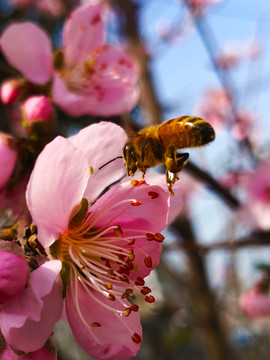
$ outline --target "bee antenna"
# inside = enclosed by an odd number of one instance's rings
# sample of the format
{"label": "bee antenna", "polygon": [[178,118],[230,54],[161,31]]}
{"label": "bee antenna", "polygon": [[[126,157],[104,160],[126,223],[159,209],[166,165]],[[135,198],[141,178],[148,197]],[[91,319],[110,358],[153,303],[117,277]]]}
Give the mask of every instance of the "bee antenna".
{"label": "bee antenna", "polygon": [[116,159],[120,159],[124,157],[121,156],[118,156],[114,158],[102,165],[98,170],[100,170],[107,165],[112,162],[116,160]]}

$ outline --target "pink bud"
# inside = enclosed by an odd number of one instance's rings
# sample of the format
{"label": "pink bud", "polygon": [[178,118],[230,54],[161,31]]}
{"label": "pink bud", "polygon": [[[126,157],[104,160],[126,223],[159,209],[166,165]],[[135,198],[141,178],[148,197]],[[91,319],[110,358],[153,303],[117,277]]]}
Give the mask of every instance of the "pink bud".
{"label": "pink bud", "polygon": [[16,142],[14,138],[10,135],[2,133],[0,133],[0,170],[1,168],[0,175],[0,189],[4,187],[12,174],[17,160]]}
{"label": "pink bud", "polygon": [[26,92],[27,82],[23,79],[11,79],[13,80],[8,80],[6,81],[2,84],[0,94],[2,102],[6,105],[9,105],[20,99]]}
{"label": "pink bud", "polygon": [[22,292],[25,287],[27,281],[28,275],[28,265],[24,256],[22,250],[20,246],[10,241],[0,240],[0,266],[1,270],[0,275],[0,304],[16,296]]}
{"label": "pink bud", "polygon": [[53,108],[51,103],[48,99],[48,98],[43,95],[39,96],[34,96],[27,99],[24,104],[22,110],[23,108],[23,115],[25,126],[31,125],[32,123],[39,122],[49,122],[50,118],[53,113]]}

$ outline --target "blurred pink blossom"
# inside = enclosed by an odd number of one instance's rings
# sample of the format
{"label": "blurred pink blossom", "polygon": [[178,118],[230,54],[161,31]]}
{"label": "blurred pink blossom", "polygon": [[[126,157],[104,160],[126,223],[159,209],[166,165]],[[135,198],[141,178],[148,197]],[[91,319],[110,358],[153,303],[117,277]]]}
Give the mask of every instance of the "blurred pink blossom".
{"label": "blurred pink blossom", "polygon": [[56,16],[54,17],[60,16],[64,13],[65,9],[61,0],[38,0],[40,1],[32,0],[9,0],[11,6],[15,7],[19,7],[35,9],[41,12],[51,14],[49,15]]}
{"label": "blurred pink blossom", "polygon": [[12,242],[8,241],[0,240],[0,266],[1,270],[0,275],[0,304],[16,296],[21,293],[26,285],[27,280],[28,276],[28,265],[25,259],[24,254],[20,246]]}
{"label": "blurred pink blossom", "polygon": [[199,104],[196,106],[194,111],[200,116],[210,122],[213,127],[217,131],[221,130],[227,123],[231,108],[231,98],[229,94],[222,90],[210,89],[206,91]]}
{"label": "blurred pink blossom", "polygon": [[270,155],[268,155],[267,158],[262,161],[254,172],[245,175],[242,179],[242,187],[246,190],[247,196],[246,202],[244,204],[238,212],[238,214],[243,221],[247,222],[251,225],[255,227],[264,229],[269,230],[270,226]]}
{"label": "blurred pink blossom", "polygon": [[[102,18],[102,6],[87,4],[76,9],[67,20],[63,29],[63,45],[62,52],[58,51],[53,58],[50,40],[46,33],[33,23],[10,24],[1,36],[0,43],[3,52],[9,62],[25,76],[28,81],[40,85],[46,85],[53,77],[52,92],[52,98],[55,103],[71,116],[78,116],[86,114],[105,116],[115,115],[129,111],[134,107],[138,100],[138,89],[136,85],[138,74],[137,68],[130,58],[120,49],[104,44],[104,24]],[[21,39],[18,43],[18,33]]]}
{"label": "blurred pink blossom", "polygon": [[[144,279],[158,263],[164,237],[160,233],[168,223],[170,195],[159,186],[147,184],[145,180],[136,180],[128,177],[126,181],[112,187],[100,197],[98,197],[111,183],[122,177],[126,170],[122,159],[115,160],[101,169],[102,165],[122,153],[127,137],[122,128],[111,123],[103,122],[89,126],[67,140],[59,136],[44,148],[36,162],[26,193],[27,203],[34,222],[38,228],[38,239],[48,252],[51,245],[51,256],[62,261],[62,277],[66,290],[65,306],[68,320],[76,340],[87,353],[99,359],[124,359],[134,356],[138,350],[141,342],[142,334],[137,305],[128,303],[128,295],[140,293],[149,304],[155,301],[150,288],[145,286]],[[118,141],[111,141],[112,137]]]}
{"label": "blurred pink blossom", "polygon": [[[233,125],[232,123],[231,133],[234,138],[238,141],[242,141],[243,140],[252,134],[253,134],[252,130],[254,129],[254,125],[256,122],[256,118],[255,120],[254,114],[246,110],[239,110],[237,113],[237,120]],[[250,137],[256,140],[254,136]]]}
{"label": "blurred pink blossom", "polygon": [[239,301],[239,306],[248,316],[252,318],[269,317],[270,315],[270,299],[266,291],[268,287],[268,282],[266,285],[264,279],[260,279],[251,289],[245,292],[240,296]]}
{"label": "blurred pink blossom", "polygon": [[240,55],[239,51],[236,47],[231,45],[226,47],[225,48],[222,53],[218,55],[216,60],[217,62],[218,67],[224,70],[228,70],[236,66],[239,62]]}
{"label": "blurred pink blossom", "polygon": [[17,158],[17,148],[15,139],[10,135],[2,133],[0,133],[0,170],[1,168],[0,177],[0,190],[3,189],[10,178],[14,170],[16,164]]}
{"label": "blurred pink blossom", "polygon": [[196,15],[200,16],[205,9],[209,6],[217,3],[221,1],[219,0],[188,0],[188,2],[192,8],[195,14]]}

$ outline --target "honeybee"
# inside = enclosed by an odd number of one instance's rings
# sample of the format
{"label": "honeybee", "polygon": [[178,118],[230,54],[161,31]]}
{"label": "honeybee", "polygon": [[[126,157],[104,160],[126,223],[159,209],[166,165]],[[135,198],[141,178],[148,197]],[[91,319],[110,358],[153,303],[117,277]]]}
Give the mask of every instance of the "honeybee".
{"label": "honeybee", "polygon": [[198,117],[190,116],[183,116],[166,121],[159,126],[154,126],[143,129],[134,135],[130,137],[128,142],[123,149],[123,157],[127,169],[128,175],[133,176],[137,170],[140,170],[144,176],[148,168],[164,163],[166,167],[166,181],[169,191],[173,196],[172,185],[179,179],[177,173],[181,171],[188,161],[189,157],[189,153],[177,153],[177,150],[185,148],[202,146],[214,140],[215,133],[211,125],[206,121]]}

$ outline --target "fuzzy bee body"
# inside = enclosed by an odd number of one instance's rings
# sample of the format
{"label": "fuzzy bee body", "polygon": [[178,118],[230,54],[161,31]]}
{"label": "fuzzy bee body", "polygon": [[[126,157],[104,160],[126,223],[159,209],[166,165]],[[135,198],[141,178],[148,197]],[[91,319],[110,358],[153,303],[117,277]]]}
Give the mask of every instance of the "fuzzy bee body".
{"label": "fuzzy bee body", "polygon": [[130,137],[129,141],[125,146],[123,150],[123,156],[128,174],[132,176],[138,170],[142,171],[144,176],[148,168],[164,163],[166,167],[166,181],[170,192],[173,196],[172,186],[178,178],[177,173],[188,163],[189,153],[177,153],[177,150],[185,148],[202,146],[214,140],[215,134],[211,125],[206,121],[200,118],[191,116],[183,116],[169,120],[158,126],[149,127],[141,130],[133,136]]}

